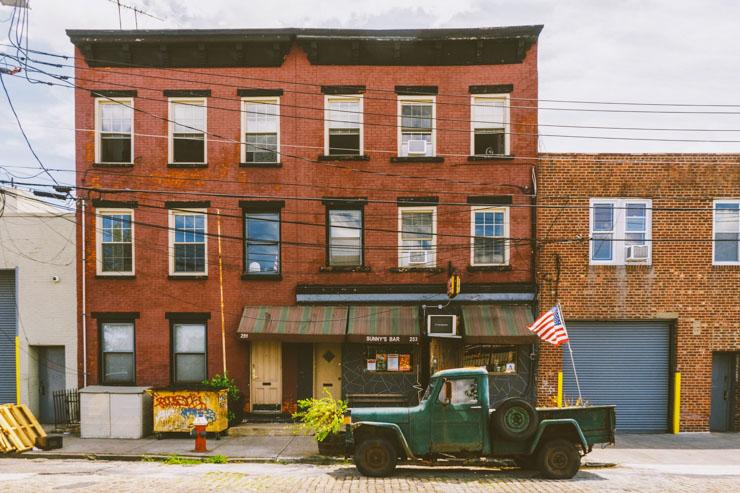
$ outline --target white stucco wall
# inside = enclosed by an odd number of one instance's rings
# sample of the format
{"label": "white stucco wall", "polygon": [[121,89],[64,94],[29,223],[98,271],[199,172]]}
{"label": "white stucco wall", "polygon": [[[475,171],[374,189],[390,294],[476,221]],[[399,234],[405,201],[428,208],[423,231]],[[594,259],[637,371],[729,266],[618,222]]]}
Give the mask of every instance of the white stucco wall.
{"label": "white stucco wall", "polygon": [[75,215],[67,210],[50,207],[39,201],[48,202],[48,198],[38,198],[29,193],[14,189],[2,189],[5,203],[4,211],[0,219],[0,269],[13,269],[16,273],[16,289],[18,300],[18,328],[20,347],[20,378],[21,402],[29,405],[34,413],[38,414],[38,353],[33,346],[65,346],[66,388],[77,387],[76,276],[75,247]]}

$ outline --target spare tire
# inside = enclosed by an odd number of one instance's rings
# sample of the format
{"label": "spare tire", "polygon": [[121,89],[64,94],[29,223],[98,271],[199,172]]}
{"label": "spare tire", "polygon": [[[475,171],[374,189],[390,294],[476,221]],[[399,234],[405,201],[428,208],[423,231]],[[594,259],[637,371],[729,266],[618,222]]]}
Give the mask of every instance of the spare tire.
{"label": "spare tire", "polygon": [[513,441],[522,441],[531,437],[537,429],[538,423],[538,417],[537,412],[532,405],[523,399],[515,398],[510,398],[501,403],[496,409],[492,416],[492,423],[495,434],[495,438],[501,439],[501,438]]}

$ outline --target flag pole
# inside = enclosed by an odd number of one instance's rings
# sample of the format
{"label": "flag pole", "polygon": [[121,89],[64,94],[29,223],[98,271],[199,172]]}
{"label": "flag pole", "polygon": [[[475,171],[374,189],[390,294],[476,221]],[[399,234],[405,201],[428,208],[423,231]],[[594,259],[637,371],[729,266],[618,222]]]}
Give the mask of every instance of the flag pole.
{"label": "flag pole", "polygon": [[[572,349],[570,342],[569,335],[567,344],[570,356],[577,388],[580,405],[583,405],[583,402],[581,390],[575,364],[574,357]],[[562,326],[566,328],[567,333],[567,328],[565,324],[565,320],[562,308],[559,302],[557,304],[558,310],[560,314]]]}

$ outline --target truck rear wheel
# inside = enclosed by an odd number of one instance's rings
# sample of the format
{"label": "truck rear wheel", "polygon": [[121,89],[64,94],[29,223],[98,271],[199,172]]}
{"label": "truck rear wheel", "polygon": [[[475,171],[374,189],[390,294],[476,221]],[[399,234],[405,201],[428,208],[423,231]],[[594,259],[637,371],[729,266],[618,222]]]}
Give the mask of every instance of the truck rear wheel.
{"label": "truck rear wheel", "polygon": [[537,467],[546,478],[553,479],[569,479],[576,475],[580,467],[580,455],[575,445],[569,441],[564,439],[554,439],[544,443],[539,449],[536,456]]}
{"label": "truck rear wheel", "polygon": [[521,441],[526,440],[532,436],[536,430],[538,425],[538,419],[537,412],[532,405],[523,399],[512,398],[504,401],[495,411],[492,417],[493,427],[497,436],[492,439],[501,438],[513,441]]}
{"label": "truck rear wheel", "polygon": [[397,461],[397,452],[394,445],[387,440],[382,438],[370,438],[363,441],[356,447],[354,457],[355,464],[357,468],[362,475],[376,477],[384,477],[390,475],[396,467]]}

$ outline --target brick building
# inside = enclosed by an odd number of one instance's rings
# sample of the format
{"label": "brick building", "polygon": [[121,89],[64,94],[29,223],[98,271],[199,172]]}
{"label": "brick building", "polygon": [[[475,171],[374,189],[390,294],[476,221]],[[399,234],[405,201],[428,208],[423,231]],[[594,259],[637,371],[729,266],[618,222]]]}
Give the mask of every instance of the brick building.
{"label": "brick building", "polygon": [[[585,401],[617,403],[617,425],[620,430],[666,431],[673,419],[674,373],[681,372],[680,431],[695,431],[740,429],[738,382],[740,337],[740,265],[738,257],[740,225],[740,156],[727,154],[542,154],[537,167],[538,207],[537,216],[539,305],[545,309],[560,301],[567,322]],[[557,371],[564,371],[566,400],[577,396],[567,351],[542,346],[539,365],[538,396],[541,403],[552,403],[557,387]]]}
{"label": "brick building", "polygon": [[[78,231],[80,259],[86,258],[79,283],[81,370],[86,370],[87,383],[166,386],[192,383],[227,369],[247,396],[246,411],[292,411],[297,399],[329,391],[354,403],[413,402],[430,371],[465,364],[487,365],[498,396],[534,396],[533,341],[523,329],[531,319],[534,291],[531,206],[533,158],[537,152],[537,40],[541,26],[476,29],[393,31],[318,30],[304,29],[188,31],[68,31],[76,50],[76,121],[77,133],[77,184],[87,200]],[[449,304],[445,293],[449,268],[462,275],[463,293]],[[225,363],[222,354],[219,259],[223,267]]]}

